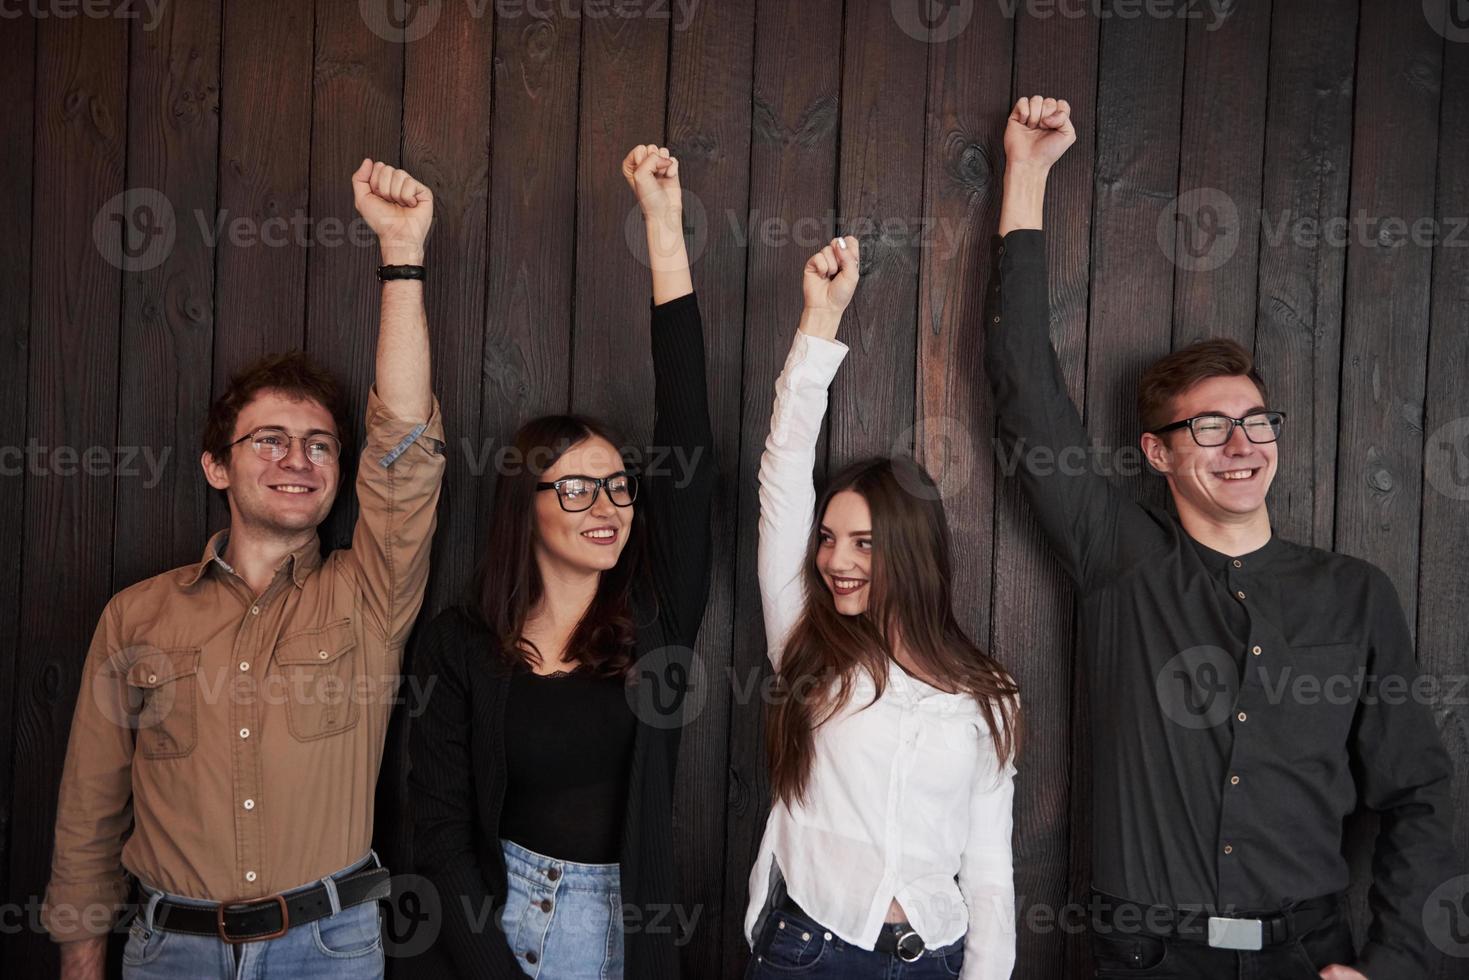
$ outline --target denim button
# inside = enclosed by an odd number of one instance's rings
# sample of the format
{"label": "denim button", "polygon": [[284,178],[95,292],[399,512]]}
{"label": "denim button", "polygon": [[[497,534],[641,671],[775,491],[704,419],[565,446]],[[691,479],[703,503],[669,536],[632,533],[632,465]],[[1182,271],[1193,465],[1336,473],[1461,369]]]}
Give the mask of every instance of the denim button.
{"label": "denim button", "polygon": [[545,913],[549,913],[552,909],[553,905],[549,899],[545,899],[540,902],[539,905],[540,910]]}
{"label": "denim button", "polygon": [[553,867],[547,870],[546,874],[549,880],[556,881],[560,878],[561,873],[559,869]]}

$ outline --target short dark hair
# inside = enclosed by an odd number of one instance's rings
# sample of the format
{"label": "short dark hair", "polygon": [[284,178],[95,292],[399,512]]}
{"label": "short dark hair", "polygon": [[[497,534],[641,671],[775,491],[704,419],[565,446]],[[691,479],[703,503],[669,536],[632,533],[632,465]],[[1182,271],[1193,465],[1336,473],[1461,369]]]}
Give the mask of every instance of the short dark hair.
{"label": "short dark hair", "polygon": [[285,353],[268,355],[247,366],[232,376],[221,395],[211,404],[203,435],[203,450],[222,463],[227,461],[239,415],[262,391],[274,391],[294,399],[317,401],[332,415],[342,447],[342,458],[346,459],[349,449],[351,430],[345,396],[335,377],[302,351],[294,350]]}
{"label": "short dark hair", "polygon": [[1235,341],[1223,338],[1211,338],[1196,342],[1157,359],[1144,371],[1139,384],[1137,403],[1141,427],[1144,432],[1151,432],[1171,422],[1174,399],[1202,381],[1215,377],[1244,376],[1253,382],[1261,393],[1262,402],[1267,396],[1266,385],[1256,368],[1251,352]]}

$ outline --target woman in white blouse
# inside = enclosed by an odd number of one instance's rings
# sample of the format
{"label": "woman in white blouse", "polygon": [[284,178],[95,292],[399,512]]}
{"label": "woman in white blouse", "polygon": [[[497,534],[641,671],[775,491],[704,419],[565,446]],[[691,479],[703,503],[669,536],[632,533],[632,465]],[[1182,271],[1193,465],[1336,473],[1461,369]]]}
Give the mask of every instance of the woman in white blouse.
{"label": "woman in white blouse", "polygon": [[1007,978],[1014,963],[1015,920],[1011,849],[1014,756],[1018,746],[1018,696],[1011,676],[967,639],[952,613],[950,547],[942,503],[932,479],[911,459],[875,459],[856,463],[835,475],[818,503],[813,486],[815,455],[830,383],[848,348],[834,337],[858,281],[858,241],[838,238],[809,260],[804,271],[805,311],[777,386],[771,428],[761,463],[758,570],[769,655],[779,681],[765,720],[773,803],[751,879],[745,933],[754,954],[746,978],[790,977]]}

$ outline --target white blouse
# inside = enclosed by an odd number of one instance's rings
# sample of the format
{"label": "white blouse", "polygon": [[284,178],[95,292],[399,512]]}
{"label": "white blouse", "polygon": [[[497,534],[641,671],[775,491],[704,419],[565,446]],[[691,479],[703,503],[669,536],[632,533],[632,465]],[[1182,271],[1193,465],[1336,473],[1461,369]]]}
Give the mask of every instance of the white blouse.
{"label": "white blouse", "polygon": [[[999,980],[1010,977],[1015,957],[1015,908],[1011,844],[1014,765],[1000,769],[988,728],[972,696],[942,692],[890,664],[884,696],[869,707],[875,688],[865,672],[857,673],[848,705],[815,732],[815,757],[805,804],[774,803],[751,875],[745,933],[752,950],[761,914],[771,896],[776,865],[792,898],[831,933],[860,948],[873,949],[893,897],[929,948],[939,948],[965,936],[963,980]],[[759,469],[760,505],[758,571],[769,656],[778,667],[783,645],[805,606],[802,570],[816,502],[813,480],[815,454],[830,383],[847,351],[846,345],[798,333],[777,383],[771,427]]]}

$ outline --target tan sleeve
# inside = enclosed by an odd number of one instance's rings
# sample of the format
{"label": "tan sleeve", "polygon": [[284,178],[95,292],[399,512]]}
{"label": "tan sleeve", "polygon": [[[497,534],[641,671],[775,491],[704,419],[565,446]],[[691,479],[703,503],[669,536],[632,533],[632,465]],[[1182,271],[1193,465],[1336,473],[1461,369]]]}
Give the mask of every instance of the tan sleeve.
{"label": "tan sleeve", "polygon": [[126,652],[120,649],[120,617],[115,598],[103,611],[86,658],[71,729],[59,794],[51,875],[42,909],[42,923],[56,942],[85,939],[108,932],[128,897],[128,885],[121,862],[121,849],[132,824],[131,770],[135,740],[126,679]]}
{"label": "tan sleeve", "polygon": [[396,419],[378,397],[375,386],[369,392],[366,423],[367,433],[359,461],[356,487],[360,512],[354,531],[349,561],[359,570],[365,607],[376,619],[390,651],[400,650],[422,603],[429,571],[429,556],[446,459],[443,427],[437,398],[427,421]]}

